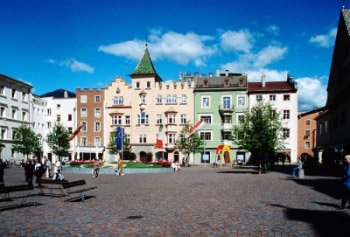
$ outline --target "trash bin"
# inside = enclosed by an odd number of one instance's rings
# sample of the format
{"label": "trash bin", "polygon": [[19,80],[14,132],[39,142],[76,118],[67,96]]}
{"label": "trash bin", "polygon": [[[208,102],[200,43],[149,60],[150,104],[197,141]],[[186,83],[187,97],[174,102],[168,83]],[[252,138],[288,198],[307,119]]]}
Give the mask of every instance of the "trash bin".
{"label": "trash bin", "polygon": [[300,169],[298,173],[298,178],[304,178],[304,169]]}

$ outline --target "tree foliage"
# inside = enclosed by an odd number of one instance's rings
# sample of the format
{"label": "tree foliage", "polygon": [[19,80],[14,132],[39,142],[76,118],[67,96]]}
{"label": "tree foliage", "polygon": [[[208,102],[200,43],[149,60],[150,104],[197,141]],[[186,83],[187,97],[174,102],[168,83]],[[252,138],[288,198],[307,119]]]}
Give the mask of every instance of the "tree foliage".
{"label": "tree foliage", "polygon": [[13,151],[20,153],[24,155],[28,158],[28,155],[34,153],[39,153],[43,150],[38,137],[33,130],[29,125],[22,124],[16,129],[13,141],[12,146]]}
{"label": "tree foliage", "polygon": [[249,110],[244,113],[244,118],[241,123],[233,128],[232,139],[240,148],[245,149],[249,151],[253,154],[254,161],[261,161],[262,154],[266,153],[275,153],[279,149],[283,148],[284,142],[283,143],[284,137],[282,133],[283,131],[282,122],[280,114],[274,109],[270,103],[265,103],[264,101],[260,101],[260,102]]}
{"label": "tree foliage", "polygon": [[186,136],[189,132],[191,128],[193,125],[188,121],[180,132],[179,136],[178,137],[175,142],[175,149],[176,149],[183,153],[191,152],[192,153],[202,153],[204,150],[204,143],[199,136],[197,132],[188,137]]}
{"label": "tree foliage", "polygon": [[70,147],[69,138],[69,132],[67,128],[63,126],[63,124],[57,122],[53,127],[51,132],[47,135],[47,141],[48,145],[54,154],[55,154],[59,157],[63,156],[67,154]]}

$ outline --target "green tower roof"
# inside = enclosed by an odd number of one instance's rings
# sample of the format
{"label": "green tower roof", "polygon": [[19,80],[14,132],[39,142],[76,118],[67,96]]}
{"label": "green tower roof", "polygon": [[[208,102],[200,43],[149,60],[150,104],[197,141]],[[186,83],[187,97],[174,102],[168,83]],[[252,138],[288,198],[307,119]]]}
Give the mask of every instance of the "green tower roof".
{"label": "green tower roof", "polygon": [[131,77],[135,76],[146,75],[155,75],[157,79],[161,81],[161,80],[157,73],[155,69],[152,61],[147,47],[145,48],[144,54],[142,58],[139,62],[135,70],[131,75]]}

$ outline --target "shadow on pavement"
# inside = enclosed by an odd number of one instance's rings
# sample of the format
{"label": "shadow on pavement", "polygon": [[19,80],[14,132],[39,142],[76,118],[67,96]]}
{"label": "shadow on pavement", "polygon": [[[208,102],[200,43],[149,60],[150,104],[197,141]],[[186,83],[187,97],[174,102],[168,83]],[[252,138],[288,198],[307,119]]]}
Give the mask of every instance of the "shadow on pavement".
{"label": "shadow on pavement", "polygon": [[[350,228],[347,227],[350,222],[350,216],[345,213],[347,212],[341,211],[324,211],[310,210],[289,208],[281,205],[275,204],[270,204],[273,206],[283,208],[287,219],[295,221],[300,221],[310,223],[314,228],[315,232],[315,236],[320,236],[324,237],[333,236],[341,237],[350,236]],[[296,235],[299,233],[295,233]]]}
{"label": "shadow on pavement", "polygon": [[310,187],[316,191],[327,195],[334,198],[339,199],[341,198],[342,183],[340,179],[291,179],[295,182],[301,185],[307,186]]}

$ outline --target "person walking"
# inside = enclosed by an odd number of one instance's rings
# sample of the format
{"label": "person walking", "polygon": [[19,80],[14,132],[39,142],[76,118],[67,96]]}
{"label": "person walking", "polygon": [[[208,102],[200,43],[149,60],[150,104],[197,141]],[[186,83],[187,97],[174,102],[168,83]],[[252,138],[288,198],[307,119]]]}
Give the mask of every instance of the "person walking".
{"label": "person walking", "polygon": [[338,209],[340,210],[345,209],[347,202],[350,204],[350,155],[346,155],[345,158],[344,175],[342,179],[343,183],[342,192],[341,204],[339,208]]}
{"label": "person walking", "polygon": [[94,162],[94,166],[93,171],[94,169],[93,173],[93,177],[98,178],[99,175],[100,165],[99,159],[96,158]]}
{"label": "person walking", "polygon": [[35,168],[31,158],[30,157],[24,165],[25,175],[26,182],[27,182],[29,186],[33,187],[33,180],[34,170]]}
{"label": "person walking", "polygon": [[54,171],[53,180],[60,179],[64,176],[62,174],[61,171],[61,166],[62,166],[60,161],[61,160],[57,159],[54,166]]}
{"label": "person walking", "polygon": [[123,170],[123,163],[122,159],[119,158],[118,162],[118,166],[117,175],[122,176],[120,175],[124,175]]}
{"label": "person walking", "polygon": [[52,169],[51,165],[51,161],[47,158],[45,156],[45,176],[46,178],[50,178],[51,176],[51,169]]}

